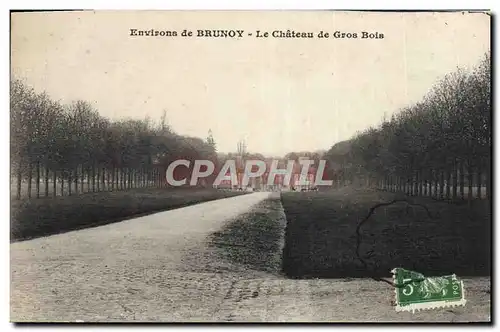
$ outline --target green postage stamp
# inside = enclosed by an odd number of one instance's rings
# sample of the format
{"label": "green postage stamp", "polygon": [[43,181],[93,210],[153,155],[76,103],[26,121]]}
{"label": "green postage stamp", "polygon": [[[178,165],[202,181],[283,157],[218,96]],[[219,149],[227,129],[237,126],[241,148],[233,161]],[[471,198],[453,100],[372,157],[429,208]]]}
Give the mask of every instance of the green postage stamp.
{"label": "green postage stamp", "polygon": [[420,273],[400,268],[396,268],[392,270],[394,283],[396,286],[405,285],[401,287],[395,287],[396,297],[396,311],[410,311],[415,312],[415,310],[430,309],[445,307],[461,306],[465,306],[466,303],[464,291],[463,281],[459,280],[454,274],[452,275],[437,277],[426,277]]}

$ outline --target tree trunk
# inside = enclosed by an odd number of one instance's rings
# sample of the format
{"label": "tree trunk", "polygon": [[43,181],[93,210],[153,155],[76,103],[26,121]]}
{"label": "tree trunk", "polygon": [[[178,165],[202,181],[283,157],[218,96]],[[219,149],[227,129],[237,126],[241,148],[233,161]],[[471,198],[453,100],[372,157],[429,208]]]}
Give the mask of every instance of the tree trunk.
{"label": "tree trunk", "polygon": [[101,184],[101,169],[98,164],[97,170],[96,168],[96,172],[97,182],[96,180],[97,188],[97,192],[98,192],[102,191],[100,190]]}
{"label": "tree trunk", "polygon": [[406,180],[406,189],[408,193],[408,196],[412,196],[413,194],[413,175],[411,175],[408,178],[407,182]]}
{"label": "tree trunk", "polygon": [[99,179],[99,181],[101,181],[102,190],[103,192],[107,190],[106,183],[106,169],[107,168],[103,167],[101,169],[101,175]]}
{"label": "tree trunk", "polygon": [[423,193],[422,191],[423,196],[427,196],[428,190],[428,182],[427,175],[423,180]]}
{"label": "tree trunk", "polygon": [[[83,195],[84,191],[84,187],[85,173],[85,168],[82,164],[81,168],[81,172],[80,183],[81,183],[80,190]],[[88,183],[89,183],[87,179],[87,193],[88,191]],[[88,179],[88,175],[87,173],[87,177]]]}
{"label": "tree trunk", "polygon": [[38,160],[36,163],[36,197],[39,198],[40,196],[40,182],[41,178],[40,169],[40,163]]}
{"label": "tree trunk", "polygon": [[68,172],[68,195],[71,196],[72,194],[72,171],[74,170],[70,169]]}
{"label": "tree trunk", "polygon": [[407,186],[408,195],[411,196],[413,195],[413,186],[414,182],[413,179],[413,175],[414,174],[410,173],[411,174],[409,178],[408,177]]}
{"label": "tree trunk", "polygon": [[430,196],[430,183],[431,174],[429,170],[425,171],[425,178],[424,182],[425,186],[424,191],[424,196]]}
{"label": "tree trunk", "polygon": [[412,196],[413,186],[413,175],[411,172],[409,176],[407,179],[407,195]]}
{"label": "tree trunk", "polygon": [[162,188],[163,183],[165,178],[165,173],[163,173],[161,168],[158,168],[158,175],[159,173],[158,180],[158,187],[161,188]]}
{"label": "tree trunk", "polygon": [[156,169],[154,168],[152,168],[151,173],[152,174],[151,181],[151,187],[155,188],[156,186],[156,178],[157,180],[156,173]]}
{"label": "tree trunk", "polygon": [[481,195],[482,174],[481,169],[482,168],[478,167],[477,174],[476,173],[477,193],[477,198],[480,199],[482,198]]}
{"label": "tree trunk", "polygon": [[414,185],[413,194],[414,196],[418,196],[419,194],[419,176],[418,171],[415,172]]}
{"label": "tree trunk", "polygon": [[419,177],[419,187],[418,194],[419,196],[423,196],[423,190],[424,184],[423,180],[424,176],[423,171],[420,171],[419,174],[418,179]]}
{"label": "tree trunk", "polygon": [[79,167],[77,166],[74,171],[75,171],[74,183],[75,189],[75,194],[77,194],[77,196],[79,192],[78,191],[78,169]]}
{"label": "tree trunk", "polygon": [[439,198],[438,191],[439,176],[439,172],[435,170],[433,170],[433,196],[436,200],[437,199]]}
{"label": "tree trunk", "polygon": [[61,196],[64,196],[64,182],[65,170],[63,170],[65,169],[61,170]]}
{"label": "tree trunk", "polygon": [[431,197],[433,196],[433,190],[434,174],[433,170],[429,170],[429,178],[427,182],[428,182],[428,196]]}
{"label": "tree trunk", "polygon": [[104,167],[102,167],[102,180],[101,178],[102,182],[102,190],[105,191],[106,191],[106,181],[105,177],[106,173],[106,168]]}
{"label": "tree trunk", "polygon": [[453,172],[453,185],[452,183],[453,188],[452,195],[452,199],[455,200],[457,199],[458,175],[458,168],[457,161],[455,160]]}
{"label": "tree trunk", "polygon": [[452,173],[450,169],[448,168],[446,171],[446,199],[450,199],[451,197],[450,187],[451,183],[451,173]]}
{"label": "tree trunk", "polygon": [[128,173],[128,168],[123,168],[122,171],[123,171],[123,175],[122,179],[123,183],[123,189],[126,190],[128,189],[127,177]]}
{"label": "tree trunk", "polygon": [[21,198],[22,178],[22,164],[20,160],[17,169],[17,190],[16,197],[19,201]]}
{"label": "tree trunk", "polygon": [[473,187],[473,169],[469,162],[468,171],[468,200],[472,200],[473,198],[473,191],[472,193]]}
{"label": "tree trunk", "polygon": [[460,195],[462,200],[466,199],[465,198],[465,166],[463,161],[460,161],[460,163],[459,172],[460,172],[459,176]]}
{"label": "tree trunk", "polygon": [[30,162],[28,166],[28,198],[31,198],[32,196],[32,176],[33,178],[32,171],[33,173],[32,167],[32,163]]}
{"label": "tree trunk", "polygon": [[439,199],[443,199],[444,197],[444,170],[440,170],[439,173],[439,192]]}
{"label": "tree trunk", "polygon": [[45,166],[45,197],[48,197],[49,195],[49,170],[47,166]]}
{"label": "tree trunk", "polygon": [[491,198],[491,161],[488,160],[488,162],[486,166],[486,182],[485,186],[486,194],[486,198],[489,199]]}
{"label": "tree trunk", "polygon": [[53,172],[53,197],[56,197],[57,195],[57,172],[55,169]]}
{"label": "tree trunk", "polygon": [[96,174],[95,164],[93,162],[92,167],[92,171],[91,169],[92,177],[92,192],[95,192],[96,190],[96,186],[95,188],[96,182],[95,180]]}

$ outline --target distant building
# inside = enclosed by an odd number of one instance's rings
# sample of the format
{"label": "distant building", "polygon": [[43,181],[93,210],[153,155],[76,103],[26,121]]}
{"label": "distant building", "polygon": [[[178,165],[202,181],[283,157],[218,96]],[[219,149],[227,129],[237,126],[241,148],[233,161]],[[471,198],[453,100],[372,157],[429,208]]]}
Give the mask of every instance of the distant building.
{"label": "distant building", "polygon": [[[302,184],[299,182],[302,169],[302,165],[297,162],[295,162],[291,177],[289,183],[285,183],[285,174],[276,174],[272,184],[268,186],[269,171],[271,168],[272,160],[266,160],[266,171],[262,176],[255,178],[250,178],[247,186],[243,187],[242,185],[244,174],[244,160],[239,156],[236,161],[237,177],[237,184],[232,186],[230,180],[223,180],[217,188],[234,189],[240,189],[245,190],[250,187],[254,190],[266,191],[285,190],[294,190],[298,191],[310,189],[314,187],[317,169],[312,164],[308,169],[305,183]],[[278,166],[279,169],[286,169],[286,161],[281,161]],[[255,169],[251,171],[257,171]]]}

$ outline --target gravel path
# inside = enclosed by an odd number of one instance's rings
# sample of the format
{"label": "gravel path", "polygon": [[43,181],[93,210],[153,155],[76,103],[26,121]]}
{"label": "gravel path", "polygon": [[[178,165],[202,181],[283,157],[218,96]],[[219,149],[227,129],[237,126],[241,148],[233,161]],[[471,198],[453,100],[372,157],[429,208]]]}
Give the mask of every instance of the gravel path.
{"label": "gravel path", "polygon": [[224,296],[234,280],[242,275],[257,276],[246,273],[225,273],[232,269],[223,262],[216,266],[207,249],[206,239],[207,235],[221,228],[225,221],[245,212],[252,206],[268,197],[270,193],[255,193],[204,203],[99,227],[72,232],[11,244],[11,321],[35,321],[158,320],[195,319],[205,317],[214,306],[214,296]]}
{"label": "gravel path", "polygon": [[99,227],[11,244],[11,321],[69,321],[102,322],[119,321],[162,322],[185,321],[284,321],[288,322],[331,321],[489,321],[490,311],[489,278],[465,279],[468,303],[466,307],[415,313],[396,313],[390,303],[394,293],[387,285],[368,280],[288,280],[278,274],[253,270],[222,260],[208,243],[208,235],[219,230],[229,221],[269,197],[270,193],[255,193],[210,202]]}

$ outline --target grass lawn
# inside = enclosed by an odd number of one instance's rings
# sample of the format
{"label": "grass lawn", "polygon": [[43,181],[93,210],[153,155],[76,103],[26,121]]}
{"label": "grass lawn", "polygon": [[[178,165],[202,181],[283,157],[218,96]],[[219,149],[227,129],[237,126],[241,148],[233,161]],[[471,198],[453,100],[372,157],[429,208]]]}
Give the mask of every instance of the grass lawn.
{"label": "grass lawn", "polygon": [[259,203],[248,212],[243,214],[228,222],[222,230],[212,233],[211,240],[211,245],[217,248],[219,253],[222,257],[230,262],[242,265],[253,270],[270,272],[271,273],[281,273],[282,267],[282,254],[284,238],[284,232],[286,221],[283,214],[278,193],[274,193],[272,197]]}
{"label": "grass lawn", "polygon": [[325,192],[283,193],[281,197],[287,219],[286,240],[283,261],[284,272],[290,277],[299,278],[321,277],[326,278],[385,276],[391,276],[390,271],[396,267],[402,267],[430,275],[439,275],[455,273],[459,276],[489,276],[491,272],[491,209],[488,200],[475,200],[469,205],[456,205],[427,198],[407,197],[416,203],[424,204],[429,210],[433,218],[429,218],[425,210],[418,207],[407,208],[405,203],[399,203],[377,209],[361,228],[362,239],[360,249],[362,255],[372,252],[371,258],[365,259],[369,266],[367,271],[356,257],[356,228],[358,223],[367,216],[371,207],[378,203],[391,201],[396,198],[396,194],[365,189],[344,188]]}
{"label": "grass lawn", "polygon": [[138,216],[187,206],[207,201],[244,194],[244,192],[235,192],[210,189],[177,188],[175,189],[137,189],[130,191],[123,191],[92,193],[61,197],[24,200],[11,200],[11,241],[15,241],[43,236],[115,222]]}

